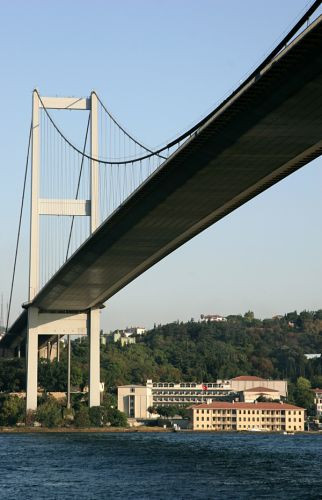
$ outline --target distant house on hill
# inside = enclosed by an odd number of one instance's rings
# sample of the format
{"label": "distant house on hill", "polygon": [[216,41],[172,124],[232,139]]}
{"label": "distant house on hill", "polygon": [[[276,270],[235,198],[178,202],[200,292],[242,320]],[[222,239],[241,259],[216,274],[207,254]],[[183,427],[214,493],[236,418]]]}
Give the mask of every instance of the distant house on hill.
{"label": "distant house on hill", "polygon": [[201,321],[203,321],[208,322],[206,321],[215,322],[224,322],[228,319],[222,316],[217,314],[213,315],[205,315],[201,314],[200,319],[201,317]]}
{"label": "distant house on hill", "polygon": [[321,358],[321,353],[311,353],[307,354],[304,354],[305,358],[308,360]]}

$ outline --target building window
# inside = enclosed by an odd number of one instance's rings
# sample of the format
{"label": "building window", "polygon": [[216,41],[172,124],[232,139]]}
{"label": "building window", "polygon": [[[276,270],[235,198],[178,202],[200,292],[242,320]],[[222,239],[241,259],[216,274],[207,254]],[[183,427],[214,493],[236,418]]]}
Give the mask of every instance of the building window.
{"label": "building window", "polygon": [[129,417],[131,418],[135,418],[135,396],[131,395],[129,397]]}

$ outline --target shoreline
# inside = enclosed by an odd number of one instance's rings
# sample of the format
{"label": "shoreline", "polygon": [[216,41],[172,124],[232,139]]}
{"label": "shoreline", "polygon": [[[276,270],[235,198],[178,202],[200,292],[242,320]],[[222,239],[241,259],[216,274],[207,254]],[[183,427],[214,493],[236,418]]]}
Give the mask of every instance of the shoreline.
{"label": "shoreline", "polygon": [[147,433],[156,432],[156,433],[173,432],[173,429],[166,429],[158,427],[143,427],[128,428],[124,427],[87,427],[83,428],[69,427],[55,427],[51,428],[45,427],[0,427],[0,434],[21,433],[89,433],[132,433],[143,432]]}
{"label": "shoreline", "polygon": [[[154,427],[140,426],[138,427],[95,427],[97,428],[91,427],[80,428],[72,427],[55,427],[51,428],[45,427],[0,427],[0,434],[14,434],[61,433],[173,433],[177,432],[170,428]],[[181,433],[210,434],[223,434],[227,433],[232,434],[243,434],[258,435],[259,433],[244,431],[194,431],[191,429],[183,429],[178,432]],[[300,431],[302,432],[297,432],[293,435],[318,435],[322,436],[322,431]],[[283,435],[283,433],[275,432],[262,432],[261,435]]]}

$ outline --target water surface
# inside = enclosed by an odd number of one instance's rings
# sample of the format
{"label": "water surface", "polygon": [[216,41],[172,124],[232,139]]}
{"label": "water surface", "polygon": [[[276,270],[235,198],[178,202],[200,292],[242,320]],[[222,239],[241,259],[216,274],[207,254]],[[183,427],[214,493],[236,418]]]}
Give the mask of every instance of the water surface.
{"label": "water surface", "polygon": [[322,499],[322,435],[296,435],[292,436],[261,434],[232,434],[218,433],[204,434],[184,433],[64,433],[42,434],[0,434],[0,498],[7,499],[115,499],[256,499],[260,498],[275,499]]}

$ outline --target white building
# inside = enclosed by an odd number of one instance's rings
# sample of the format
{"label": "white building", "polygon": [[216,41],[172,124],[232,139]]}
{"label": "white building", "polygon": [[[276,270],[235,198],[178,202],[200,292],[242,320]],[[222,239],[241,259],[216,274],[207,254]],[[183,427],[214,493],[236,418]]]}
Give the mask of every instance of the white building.
{"label": "white building", "polygon": [[215,322],[224,322],[228,319],[222,316],[217,314],[213,315],[205,315],[201,314],[200,319],[201,317],[201,321],[203,321],[208,322],[206,321]]}
{"label": "white building", "polygon": [[148,411],[147,411],[149,407],[153,406],[152,391],[149,387],[145,386],[133,385],[118,386],[118,409],[126,414],[130,418],[146,419],[151,417]]}
{"label": "white building", "polygon": [[311,354],[304,354],[304,356],[305,356],[307,360],[316,359],[322,358],[321,357],[321,353],[311,353],[313,354],[309,353]]}
{"label": "white building", "polygon": [[[258,397],[263,396],[269,399],[276,400],[287,395],[287,381],[275,381],[262,379],[258,377],[242,376],[234,379],[200,383],[194,382],[154,382],[148,379],[145,386],[141,386],[127,385],[118,387],[118,392],[119,410],[124,411],[128,416],[132,415],[133,411],[130,412],[130,407],[134,409],[134,418],[150,418],[147,409],[150,406],[156,407],[161,406],[185,406],[227,399],[243,400],[246,402],[254,402]],[[131,396],[134,401],[136,394],[140,401],[140,407],[133,403],[130,404]],[[138,416],[143,414],[147,415],[146,417]],[[144,409],[144,401],[146,401],[146,406]]]}
{"label": "white building", "polygon": [[322,416],[322,389],[316,388],[317,389],[313,389],[314,395],[314,402],[315,406],[316,414],[318,417]]}

